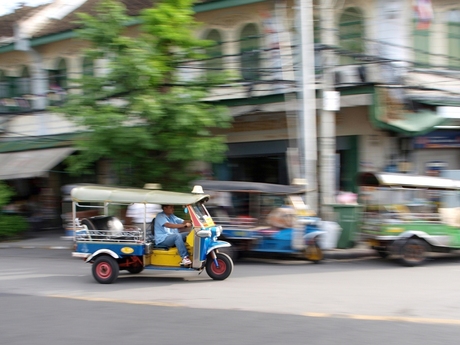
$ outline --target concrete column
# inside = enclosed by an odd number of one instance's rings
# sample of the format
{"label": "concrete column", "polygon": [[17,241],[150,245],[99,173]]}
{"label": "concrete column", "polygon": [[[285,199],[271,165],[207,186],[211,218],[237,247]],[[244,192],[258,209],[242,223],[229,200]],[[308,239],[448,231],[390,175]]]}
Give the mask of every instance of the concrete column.
{"label": "concrete column", "polygon": [[[335,203],[335,196],[336,192],[335,187],[335,163],[336,147],[335,142],[336,138],[335,125],[335,111],[325,110],[323,102],[320,112],[320,138],[319,142],[320,148],[320,215],[326,220],[332,220],[332,209],[326,205]],[[334,46],[336,42],[334,30],[334,0],[322,0],[320,5],[321,25],[321,42],[329,46]],[[330,50],[324,50],[322,54],[323,64],[322,86],[321,93],[323,101],[328,92],[334,91],[334,74],[335,58],[334,53]]]}

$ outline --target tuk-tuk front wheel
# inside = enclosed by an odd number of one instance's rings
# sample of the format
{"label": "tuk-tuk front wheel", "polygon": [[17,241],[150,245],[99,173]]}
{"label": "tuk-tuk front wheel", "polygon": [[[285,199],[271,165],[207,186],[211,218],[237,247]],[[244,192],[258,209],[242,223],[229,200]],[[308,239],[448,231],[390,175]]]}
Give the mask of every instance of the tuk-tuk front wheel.
{"label": "tuk-tuk front wheel", "polygon": [[104,255],[104,256],[97,257],[92,266],[92,274],[96,281],[102,284],[110,284],[114,282],[117,278],[119,273],[119,266],[116,260],[110,256]]}
{"label": "tuk-tuk front wheel", "polygon": [[[213,259],[212,255],[209,255],[206,261],[206,271],[210,278],[214,280],[224,280],[229,277],[232,272],[233,268],[233,262],[227,254],[223,253],[215,253],[217,259]],[[216,265],[216,260],[217,262],[218,265]]]}
{"label": "tuk-tuk front wheel", "polygon": [[428,249],[426,243],[420,239],[413,238],[405,242],[401,247],[400,253],[401,257],[401,263],[406,266],[411,267],[417,266],[422,264],[426,259],[426,253]]}

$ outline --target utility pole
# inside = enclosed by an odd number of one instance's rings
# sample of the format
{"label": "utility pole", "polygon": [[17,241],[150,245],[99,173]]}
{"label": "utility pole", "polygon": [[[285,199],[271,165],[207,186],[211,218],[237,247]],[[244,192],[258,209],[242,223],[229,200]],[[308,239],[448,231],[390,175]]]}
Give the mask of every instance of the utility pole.
{"label": "utility pole", "polygon": [[[338,92],[334,91],[334,77],[335,55],[329,48],[322,51],[322,62],[323,68],[321,93],[322,103],[320,114],[320,136],[319,140],[320,152],[320,213],[322,218],[326,220],[332,219],[332,211],[330,205],[335,203],[336,187],[336,166],[335,162],[336,158],[336,150],[335,111],[339,111],[339,96]],[[321,0],[320,8],[321,38],[321,42],[328,47],[334,46],[336,42],[334,31],[334,4],[335,0]]]}
{"label": "utility pole", "polygon": [[300,42],[301,50],[301,101],[302,105],[299,120],[299,142],[304,145],[299,145],[301,154],[300,159],[304,168],[302,173],[307,182],[306,202],[309,208],[318,212],[318,197],[317,174],[317,144],[316,121],[316,95],[314,59],[313,15],[313,7],[312,0],[298,0],[298,4],[300,11],[300,28],[301,38]]}

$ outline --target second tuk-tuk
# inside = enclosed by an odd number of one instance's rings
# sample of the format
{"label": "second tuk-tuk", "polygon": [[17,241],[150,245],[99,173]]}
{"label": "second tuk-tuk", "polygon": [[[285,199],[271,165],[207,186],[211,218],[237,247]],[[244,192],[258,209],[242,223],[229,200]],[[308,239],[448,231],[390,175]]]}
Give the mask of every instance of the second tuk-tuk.
{"label": "second tuk-tuk", "polygon": [[[204,268],[211,279],[218,280],[223,280],[231,275],[233,268],[233,261],[227,254],[219,252],[220,248],[230,247],[229,243],[218,239],[222,231],[221,227],[215,224],[203,203],[209,199],[209,195],[199,194],[170,192],[166,191],[92,185],[74,188],[71,192],[75,242],[75,250],[71,256],[82,258],[88,263],[92,263],[92,274],[96,281],[103,284],[113,283],[117,279],[120,270],[125,270],[132,274],[138,274],[144,270],[196,272],[201,272]],[[186,244],[192,263],[188,266],[182,266],[181,258],[176,247],[167,248],[156,246],[150,233],[151,224],[144,222],[143,228],[131,227],[125,227],[120,219],[110,214],[111,207],[123,205],[130,205],[134,203],[146,204],[162,204],[183,206],[185,213],[189,216],[193,227],[186,239]],[[99,208],[104,214],[83,219],[77,219],[76,214],[77,207]]]}
{"label": "second tuk-tuk", "polygon": [[199,180],[193,183],[202,186],[205,193],[212,195],[211,204],[208,208],[216,223],[223,228],[220,238],[232,244],[231,248],[225,248],[234,259],[244,255],[258,254],[290,256],[306,259],[317,263],[322,260],[323,254],[320,245],[320,237],[325,233],[321,227],[321,219],[315,216],[314,212],[308,209],[303,200],[305,185],[289,185],[236,181]]}
{"label": "second tuk-tuk", "polygon": [[391,173],[377,173],[365,172],[358,175],[358,183],[360,187],[359,198],[364,207],[361,228],[361,235],[363,240],[368,242],[373,247],[383,259],[390,256],[398,258],[404,266],[415,266],[423,263],[430,252],[449,252],[460,249],[460,181],[437,177]]}

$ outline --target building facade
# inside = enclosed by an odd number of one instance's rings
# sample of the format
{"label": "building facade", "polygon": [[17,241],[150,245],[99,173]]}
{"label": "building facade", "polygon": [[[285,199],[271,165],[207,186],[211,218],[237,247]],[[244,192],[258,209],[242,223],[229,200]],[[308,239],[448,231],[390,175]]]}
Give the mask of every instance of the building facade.
{"label": "building facade", "polygon": [[[335,133],[333,163],[329,168],[334,170],[332,180],[318,180],[318,192],[331,184],[333,193],[340,190],[356,192],[355,174],[363,170],[410,172],[422,174],[441,169],[455,170],[460,168],[460,137],[457,127],[460,54],[460,6],[451,1],[344,0],[340,1],[317,0],[312,2],[312,28],[315,46],[315,122],[317,126],[310,131],[318,137],[318,158],[322,155],[321,126],[331,126],[329,133]],[[198,37],[215,41],[216,45],[208,49],[209,60],[190,63],[183,71],[183,78],[193,78],[200,73],[217,73],[223,70],[231,71],[238,76],[235,84],[218,88],[207,101],[228,106],[233,117],[233,126],[225,132],[229,149],[224,164],[202,167],[217,179],[290,184],[295,177],[302,177],[305,171],[301,144],[303,115],[301,97],[301,24],[298,17],[300,2],[293,0],[214,0],[197,2],[194,7],[197,20],[203,24],[196,33]],[[1,162],[0,177],[16,188],[19,199],[29,197],[38,182],[45,190],[55,217],[59,212],[61,198],[60,187],[69,183],[84,182],[110,183],[116,181],[106,160],[98,162],[95,167],[96,175],[84,181],[65,172],[64,158],[75,153],[73,142],[85,130],[76,127],[62,116],[47,109],[49,105],[58,105],[65,100],[72,77],[87,73],[103,73],[104,61],[89,62],[83,59],[84,43],[76,38],[75,12],[92,12],[97,0],[57,1],[38,7],[23,7],[0,19],[0,158]],[[333,85],[328,86],[340,94],[340,106],[333,114],[333,121],[326,125],[322,122],[323,98],[327,72],[333,76]],[[154,6],[155,1],[149,0],[122,1],[133,18],[144,8]],[[329,6],[333,30],[325,30],[322,9]],[[136,35],[136,22],[126,28],[128,34]],[[318,193],[319,205],[327,202]],[[323,167],[321,159],[317,159],[319,172]]]}

